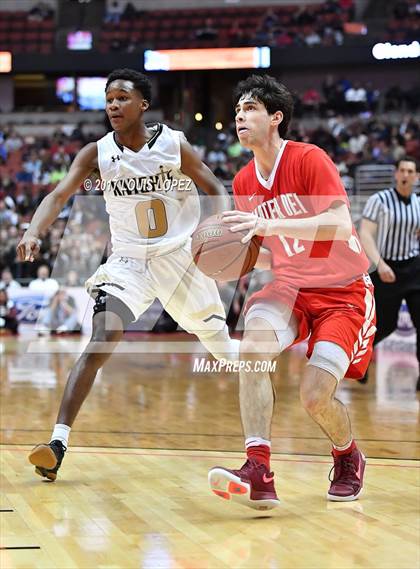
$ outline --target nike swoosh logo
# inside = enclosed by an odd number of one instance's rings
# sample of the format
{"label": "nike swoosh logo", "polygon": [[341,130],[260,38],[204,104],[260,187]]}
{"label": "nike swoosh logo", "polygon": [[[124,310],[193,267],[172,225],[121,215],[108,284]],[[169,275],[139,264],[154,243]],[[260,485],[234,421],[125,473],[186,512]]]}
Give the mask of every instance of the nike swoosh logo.
{"label": "nike swoosh logo", "polygon": [[250,201],[255,197],[256,193],[255,193],[251,195],[248,199]]}
{"label": "nike swoosh logo", "polygon": [[265,483],[269,483],[273,481],[274,480],[274,476],[270,477],[267,477],[265,473],[263,475],[263,482]]}

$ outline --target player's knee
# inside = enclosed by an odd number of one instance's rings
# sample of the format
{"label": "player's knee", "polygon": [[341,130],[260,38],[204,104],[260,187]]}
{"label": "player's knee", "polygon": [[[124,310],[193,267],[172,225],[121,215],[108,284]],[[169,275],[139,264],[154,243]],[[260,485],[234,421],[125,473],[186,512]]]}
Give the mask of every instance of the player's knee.
{"label": "player's knee", "polygon": [[268,359],[270,360],[277,356],[277,347],[275,347],[269,342],[265,342],[253,332],[246,335],[242,340],[240,346],[240,359],[254,362],[259,361],[262,359]]}
{"label": "player's knee", "polygon": [[123,331],[115,330],[104,330],[98,329],[92,336],[82,356],[82,358],[84,365],[96,370],[98,370],[110,357],[123,334]]}
{"label": "player's knee", "polygon": [[243,338],[240,344],[240,356],[241,360],[247,359],[248,360],[253,360],[257,359],[257,358],[260,353],[261,345],[258,350],[258,341],[254,337],[255,333],[250,333]]}
{"label": "player's knee", "polygon": [[308,366],[300,385],[300,399],[303,406],[310,415],[315,417],[324,414],[327,410],[335,394],[338,383],[334,376],[330,372],[323,369],[308,365]]}
{"label": "player's knee", "polygon": [[311,383],[302,381],[300,388],[300,398],[302,405],[311,416],[316,416],[323,415],[328,407],[331,399],[331,394],[327,391],[315,386]]}
{"label": "player's knee", "polygon": [[335,378],[337,382],[343,378],[350,364],[349,358],[343,348],[341,348],[338,344],[328,341],[320,341],[315,343],[312,355],[309,361],[309,365],[327,372]]}

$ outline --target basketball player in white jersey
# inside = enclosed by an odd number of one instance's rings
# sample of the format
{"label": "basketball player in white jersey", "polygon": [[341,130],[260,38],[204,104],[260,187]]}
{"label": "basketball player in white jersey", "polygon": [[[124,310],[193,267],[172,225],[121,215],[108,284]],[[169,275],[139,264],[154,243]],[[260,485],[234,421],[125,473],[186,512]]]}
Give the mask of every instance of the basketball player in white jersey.
{"label": "basketball player in white jersey", "polygon": [[40,248],[40,237],[56,219],[68,199],[79,190],[80,186],[95,170],[99,170],[104,189],[103,193],[110,222],[112,254],[86,283],[88,292],[95,298],[92,338],[70,373],[50,443],[36,446],[28,456],[38,474],[51,480],[55,480],[67,446],[71,428],[82,404],[91,389],[97,372],[104,364],[123,335],[125,326],[136,319],[158,298],[168,313],[186,330],[197,335],[204,346],[217,358],[236,358],[240,342],[230,339],[225,320],[225,313],[215,282],[201,273],[193,264],[189,246],[189,238],[199,222],[200,208],[196,185],[209,195],[223,197],[220,201],[226,203],[227,195],[224,187],[198,157],[181,133],[161,124],[149,128],[144,123],[143,116],[151,101],[151,85],[146,76],[134,70],[124,69],[111,72],[106,83],[106,111],[113,129],[99,141],[86,145],[76,156],[67,175],[41,203],[17,249],[19,261],[33,261]]}

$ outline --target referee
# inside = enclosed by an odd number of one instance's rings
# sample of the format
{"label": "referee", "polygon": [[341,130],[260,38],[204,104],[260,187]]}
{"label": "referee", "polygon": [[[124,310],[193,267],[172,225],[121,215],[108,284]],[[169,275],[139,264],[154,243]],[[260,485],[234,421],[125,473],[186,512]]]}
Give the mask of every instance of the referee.
{"label": "referee", "polygon": [[[413,191],[418,175],[416,158],[406,156],[396,161],[395,179],[396,185],[372,195],[366,203],[359,232],[362,244],[372,264],[376,269],[371,275],[375,288],[375,295],[377,318],[377,329],[374,346],[394,331],[397,326],[399,310],[403,299],[405,300],[417,333],[417,357],[420,367],[420,262],[419,249],[420,227],[420,198]],[[366,383],[368,379],[367,373],[359,382]],[[420,392],[420,371],[416,390]]]}

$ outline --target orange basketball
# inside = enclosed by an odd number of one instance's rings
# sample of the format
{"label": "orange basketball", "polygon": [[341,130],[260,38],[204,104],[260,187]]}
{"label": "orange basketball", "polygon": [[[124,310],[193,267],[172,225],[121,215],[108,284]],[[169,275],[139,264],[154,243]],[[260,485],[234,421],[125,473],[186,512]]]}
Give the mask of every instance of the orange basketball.
{"label": "orange basketball", "polygon": [[227,281],[236,280],[253,269],[258,258],[260,245],[259,237],[255,236],[246,243],[240,242],[247,232],[230,232],[231,224],[223,223],[221,214],[217,214],[208,218],[198,226],[192,237],[191,251],[195,263],[202,272],[218,281]]}

